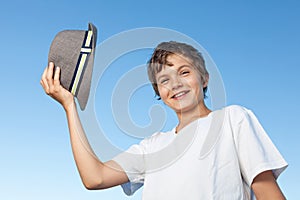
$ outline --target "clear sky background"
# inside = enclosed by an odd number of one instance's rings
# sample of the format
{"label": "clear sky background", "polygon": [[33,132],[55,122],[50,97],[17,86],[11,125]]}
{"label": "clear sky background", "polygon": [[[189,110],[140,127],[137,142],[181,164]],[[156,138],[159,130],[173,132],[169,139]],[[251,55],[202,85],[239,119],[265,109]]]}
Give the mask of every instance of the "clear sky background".
{"label": "clear sky background", "polygon": [[[242,105],[253,110],[275,144],[289,163],[289,167],[279,178],[278,182],[288,199],[299,199],[300,137],[299,125],[300,99],[299,82],[300,72],[300,4],[298,0],[230,1],[190,1],[163,1],[159,0],[147,1],[95,1],[70,1],[20,1],[12,0],[1,3],[0,12],[0,44],[1,72],[0,87],[1,95],[0,136],[0,199],[20,200],[60,199],[58,200],[127,199],[119,187],[101,191],[87,191],[81,183],[72,155],[65,115],[61,106],[46,95],[39,83],[41,75],[47,63],[47,57],[50,44],[57,32],[66,29],[86,29],[88,22],[93,22],[98,28],[98,44],[118,33],[135,28],[152,27],[160,27],[175,30],[192,38],[204,47],[216,64],[221,74],[225,87],[228,105],[235,104]],[[121,58],[115,62],[100,83],[103,91],[98,91],[96,96],[99,119],[106,118],[105,129],[116,130],[110,109],[101,111],[110,98],[110,90],[121,75],[138,65],[145,64],[151,51],[145,50]],[[149,122],[147,117],[144,122],[142,117],[148,114],[148,104],[157,103],[149,86],[136,91],[130,102],[130,113],[138,125]],[[172,128],[176,122],[171,115],[164,129]],[[112,142],[122,146],[129,145],[124,141],[112,136]],[[139,192],[129,199],[140,199],[141,192]],[[147,101],[146,109],[140,109],[140,104]]]}

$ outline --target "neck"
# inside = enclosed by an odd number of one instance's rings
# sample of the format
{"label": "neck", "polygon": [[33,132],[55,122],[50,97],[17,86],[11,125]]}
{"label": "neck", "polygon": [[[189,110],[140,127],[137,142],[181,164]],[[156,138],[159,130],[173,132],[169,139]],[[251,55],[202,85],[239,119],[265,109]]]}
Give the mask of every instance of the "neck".
{"label": "neck", "polygon": [[178,118],[179,122],[178,126],[176,128],[176,132],[177,134],[180,130],[193,121],[200,118],[205,117],[211,112],[211,110],[207,108],[205,104],[203,104],[205,103],[201,104],[195,109],[188,111],[184,112],[180,112],[176,113]]}

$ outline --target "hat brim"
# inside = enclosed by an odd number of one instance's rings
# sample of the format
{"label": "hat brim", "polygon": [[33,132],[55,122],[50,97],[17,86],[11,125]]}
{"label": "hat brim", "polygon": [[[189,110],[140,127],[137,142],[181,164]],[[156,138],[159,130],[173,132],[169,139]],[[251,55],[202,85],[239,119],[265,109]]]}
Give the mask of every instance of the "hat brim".
{"label": "hat brim", "polygon": [[86,67],[85,67],[81,83],[79,86],[77,94],[75,95],[77,99],[81,110],[84,110],[87,104],[89,97],[90,90],[92,78],[93,65],[94,65],[95,50],[97,38],[97,28],[91,23],[89,23],[88,28],[90,30],[93,32],[92,43],[92,50],[90,55],[87,61]]}

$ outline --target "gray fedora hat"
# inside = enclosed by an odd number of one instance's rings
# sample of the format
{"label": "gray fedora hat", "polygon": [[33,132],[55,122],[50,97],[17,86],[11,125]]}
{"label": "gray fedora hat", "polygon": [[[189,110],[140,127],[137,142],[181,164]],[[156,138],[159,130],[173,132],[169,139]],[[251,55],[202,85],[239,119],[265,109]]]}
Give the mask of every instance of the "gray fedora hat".
{"label": "gray fedora hat", "polygon": [[92,23],[88,23],[88,30],[65,30],[58,33],[55,37],[51,44],[49,53],[48,58],[48,62],[53,62],[55,66],[59,66],[61,70],[60,79],[61,85],[66,89],[70,91],[77,99],[80,106],[81,110],[85,109],[88,99],[90,91],[91,82],[93,66],[94,62],[95,50],[97,38],[97,29]]}

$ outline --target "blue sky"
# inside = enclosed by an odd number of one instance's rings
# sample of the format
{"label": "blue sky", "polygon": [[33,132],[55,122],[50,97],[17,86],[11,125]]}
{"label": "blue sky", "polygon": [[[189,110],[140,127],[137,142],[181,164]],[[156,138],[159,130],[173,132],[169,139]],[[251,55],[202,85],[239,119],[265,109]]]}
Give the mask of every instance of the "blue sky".
{"label": "blue sky", "polygon": [[[290,165],[278,181],[288,199],[298,198],[300,161],[298,157],[300,149],[298,143],[299,139],[300,105],[299,77],[300,73],[300,30],[299,26],[300,14],[300,2],[295,0],[235,1],[190,1],[108,1],[11,1],[1,3],[0,13],[1,41],[2,46],[0,50],[2,75],[0,81],[1,101],[0,152],[1,159],[0,182],[0,199],[16,200],[21,199],[73,199],[128,199],[118,187],[103,191],[86,191],[82,185],[72,157],[65,115],[62,108],[44,93],[39,83],[42,72],[47,63],[47,55],[52,40],[57,32],[66,29],[86,29],[88,21],[94,23],[98,28],[98,45],[121,32],[137,28],[158,27],[174,30],[186,35],[199,43],[209,54],[215,63],[221,75],[226,93],[226,104],[240,104],[254,111],[271,138]],[[114,61],[99,83],[99,90],[96,94],[96,110],[99,122],[105,124],[104,130],[118,131],[109,108],[111,91],[122,75],[137,66],[145,64],[151,52],[150,48],[124,55]],[[128,104],[133,121],[142,126],[148,125],[150,119],[142,117],[147,115],[151,104],[163,105],[155,100],[153,91],[148,85],[136,91]],[[164,128],[169,129],[176,124],[174,116],[166,110],[168,119]],[[129,145],[125,140],[120,141],[112,133],[109,138],[112,142],[125,148]],[[141,192],[139,192],[129,199],[140,199]]]}

